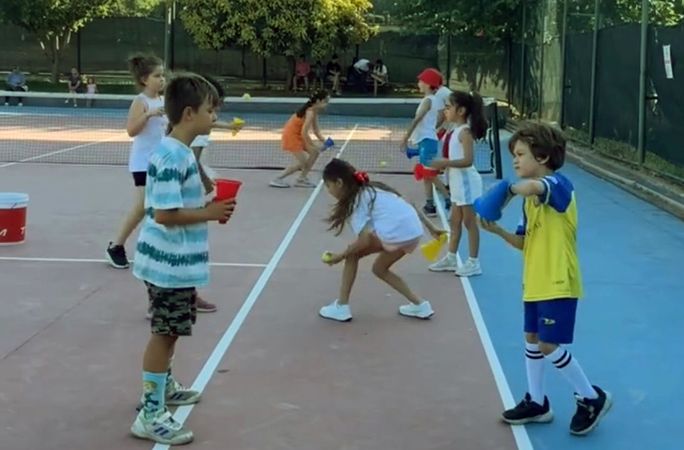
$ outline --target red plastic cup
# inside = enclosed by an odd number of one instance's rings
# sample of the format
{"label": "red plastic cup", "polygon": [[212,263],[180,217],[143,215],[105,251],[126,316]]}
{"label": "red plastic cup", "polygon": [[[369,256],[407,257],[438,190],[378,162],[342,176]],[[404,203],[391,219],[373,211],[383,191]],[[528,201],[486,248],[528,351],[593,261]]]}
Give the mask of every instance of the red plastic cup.
{"label": "red plastic cup", "polygon": [[424,179],[430,179],[434,178],[439,174],[438,170],[426,167],[421,164],[417,164],[414,168],[414,176],[417,181],[421,181]]}
{"label": "red plastic cup", "polygon": [[[215,200],[218,201],[232,199],[236,198],[239,190],[243,182],[237,180],[223,179],[215,179],[216,187],[216,193]],[[228,221],[225,220],[220,220],[219,223],[224,224]]]}

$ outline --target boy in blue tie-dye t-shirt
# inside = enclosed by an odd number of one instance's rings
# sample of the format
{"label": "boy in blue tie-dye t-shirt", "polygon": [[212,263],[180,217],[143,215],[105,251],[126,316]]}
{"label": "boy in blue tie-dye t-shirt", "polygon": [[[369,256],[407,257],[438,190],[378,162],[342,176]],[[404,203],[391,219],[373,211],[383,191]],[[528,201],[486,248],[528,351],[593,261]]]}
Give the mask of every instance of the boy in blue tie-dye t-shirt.
{"label": "boy in blue tie-dye t-shirt", "polygon": [[208,256],[208,221],[226,219],[232,215],[235,201],[229,200],[205,204],[203,186],[197,161],[189,145],[199,134],[208,134],[216,120],[218,97],[215,88],[202,77],[192,74],[178,76],[166,87],[165,110],[172,128],[168,136],[164,138],[150,158],[145,191],[145,217],[138,241],[133,274],[146,283],[151,307],[151,320],[152,334],[146,348],[143,363],[143,385],[142,406],[131,429],[135,436],[168,445],[179,445],[193,441],[193,434],[173,419],[166,405],[184,405],[199,402],[200,393],[183,387],[171,375],[170,364],[178,336],[190,336],[196,315],[196,288],[208,284],[209,277]]}

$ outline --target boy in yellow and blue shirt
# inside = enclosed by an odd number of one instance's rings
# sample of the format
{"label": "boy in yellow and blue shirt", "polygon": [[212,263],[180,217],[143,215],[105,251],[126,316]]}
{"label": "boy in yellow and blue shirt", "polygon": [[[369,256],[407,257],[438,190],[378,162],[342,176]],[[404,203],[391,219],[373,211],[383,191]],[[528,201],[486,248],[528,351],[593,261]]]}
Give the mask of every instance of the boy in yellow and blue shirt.
{"label": "boy in yellow and blue shirt", "polygon": [[523,252],[523,290],[528,392],[519,404],[502,415],[505,422],[518,425],[533,422],[550,422],[554,417],[544,390],[544,359],[549,360],[574,388],[578,407],[570,425],[570,433],[583,436],[593,430],[612,405],[611,394],[591,384],[577,360],[561,344],[573,343],[577,301],[583,295],[581,274],[577,253],[577,235],[578,215],[574,188],[569,179],[557,171],[564,165],[566,141],[560,131],[544,124],[532,124],[522,128],[513,135],[509,144],[515,172],[522,180],[509,186],[509,198],[515,195],[523,196],[523,218],[515,233],[507,232],[494,222],[481,219],[481,224],[484,229],[500,236],[507,242]]}

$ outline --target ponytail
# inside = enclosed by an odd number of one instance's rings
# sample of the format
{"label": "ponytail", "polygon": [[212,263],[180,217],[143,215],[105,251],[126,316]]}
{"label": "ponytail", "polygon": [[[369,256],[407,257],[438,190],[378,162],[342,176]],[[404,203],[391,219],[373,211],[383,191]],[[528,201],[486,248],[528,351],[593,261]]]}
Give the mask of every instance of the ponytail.
{"label": "ponytail", "polygon": [[471,131],[476,139],[482,139],[486,134],[488,124],[484,116],[484,106],[482,97],[476,92],[472,92],[470,95],[472,100],[472,105],[470,118],[471,122],[470,127]]}
{"label": "ponytail", "polygon": [[329,97],[328,91],[322,89],[318,90],[311,95],[305,104],[300,107],[296,112],[297,117],[301,118],[305,116],[307,110],[317,102],[324,100]]}
{"label": "ponytail", "polygon": [[465,119],[470,121],[470,130],[476,140],[485,137],[488,124],[484,115],[484,107],[482,97],[476,92],[468,93],[461,91],[455,91],[450,96],[449,100],[452,105],[465,108]]}

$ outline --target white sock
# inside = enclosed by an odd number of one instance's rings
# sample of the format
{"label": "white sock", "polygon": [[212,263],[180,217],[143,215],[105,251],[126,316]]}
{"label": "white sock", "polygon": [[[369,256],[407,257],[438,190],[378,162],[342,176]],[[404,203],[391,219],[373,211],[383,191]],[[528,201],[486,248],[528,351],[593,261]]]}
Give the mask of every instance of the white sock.
{"label": "white sock", "polygon": [[457,257],[457,254],[455,253],[449,252],[448,251],[447,256],[450,261],[456,261]]}
{"label": "white sock", "polygon": [[533,401],[538,404],[543,406],[545,393],[544,384],[544,371],[545,363],[544,356],[539,349],[538,344],[526,343],[525,359],[526,363],[528,387],[528,391]]}
{"label": "white sock", "polygon": [[479,262],[479,258],[475,257],[469,257],[468,260],[474,263],[478,263]]}
{"label": "white sock", "polygon": [[586,376],[576,358],[574,358],[569,351],[559,346],[554,352],[545,356],[550,360],[573,387],[576,393],[583,398],[594,399],[598,398],[598,395]]}

